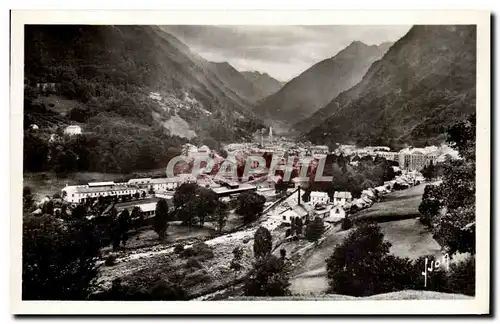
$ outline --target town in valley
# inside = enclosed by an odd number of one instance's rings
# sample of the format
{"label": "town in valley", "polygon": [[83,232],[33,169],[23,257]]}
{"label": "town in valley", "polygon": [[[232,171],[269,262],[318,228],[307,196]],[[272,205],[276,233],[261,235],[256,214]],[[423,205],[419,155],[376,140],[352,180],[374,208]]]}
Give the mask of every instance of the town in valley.
{"label": "town in valley", "polygon": [[[24,95],[23,300],[175,300],[344,299],[377,295],[381,299],[469,299],[475,296],[475,97],[476,26],[280,26],[268,29],[244,26],[126,26],[26,25]],[[329,44],[327,40],[347,28],[343,42]],[[323,44],[313,51],[294,50],[315,42]],[[373,39],[363,39],[366,28],[377,28]]]}

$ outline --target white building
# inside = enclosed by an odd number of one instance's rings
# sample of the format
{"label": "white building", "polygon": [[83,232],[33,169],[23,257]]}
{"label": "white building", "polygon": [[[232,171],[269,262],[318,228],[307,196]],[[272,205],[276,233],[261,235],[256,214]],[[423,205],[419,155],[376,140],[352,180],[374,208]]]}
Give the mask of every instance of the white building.
{"label": "white building", "polygon": [[346,213],[343,207],[339,205],[337,205],[330,209],[329,217],[326,219],[324,220],[334,222],[342,219],[346,217]]}
{"label": "white building", "polygon": [[328,204],[330,201],[330,199],[327,193],[326,192],[312,191],[310,194],[310,203],[313,205],[315,205],[319,203],[324,204]]}
{"label": "white building", "polygon": [[337,191],[334,194],[334,199],[333,201],[334,205],[339,205],[344,206],[347,204],[352,202],[352,194],[349,192],[344,192],[346,191],[341,192]]}
{"label": "white building", "polygon": [[149,186],[153,188],[154,191],[167,191],[174,190],[184,183],[196,182],[196,179],[192,175],[188,174],[182,174],[177,176],[169,178],[162,178],[150,179]]}
{"label": "white building", "polygon": [[98,182],[94,183],[89,183],[86,185],[67,186],[63,188],[61,193],[64,200],[73,203],[80,203],[84,202],[87,198],[95,198],[111,196],[119,198],[125,196],[132,196],[137,193],[142,194],[143,190],[136,187],[131,187],[124,184],[116,184],[113,182]]}
{"label": "white building", "polygon": [[67,127],[66,127],[64,131],[64,134],[70,135],[70,136],[74,135],[78,135],[82,133],[81,127],[77,125],[71,125]]}

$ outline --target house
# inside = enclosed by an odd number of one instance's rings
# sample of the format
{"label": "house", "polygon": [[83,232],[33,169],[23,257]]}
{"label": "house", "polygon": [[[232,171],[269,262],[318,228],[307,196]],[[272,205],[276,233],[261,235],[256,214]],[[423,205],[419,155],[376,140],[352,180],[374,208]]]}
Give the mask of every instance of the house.
{"label": "house", "polygon": [[184,174],[169,178],[161,178],[151,179],[149,183],[150,188],[151,188],[155,191],[161,191],[174,190],[184,183],[192,182],[196,182],[196,179],[192,176],[188,174]]}
{"label": "house", "polygon": [[124,184],[116,184],[113,182],[95,182],[93,183],[88,183],[87,185],[65,186],[62,190],[62,196],[64,200],[73,203],[80,203],[84,201],[89,198],[95,198],[111,196],[113,197],[120,198],[126,196],[132,196],[136,193],[142,194],[142,190],[136,187],[130,187]]}
{"label": "house", "polygon": [[330,199],[327,193],[326,192],[312,191],[310,194],[310,203],[313,205],[315,205],[319,203],[324,204],[328,204],[330,201]]}
{"label": "house", "polygon": [[146,218],[155,216],[156,207],[157,203],[155,202],[150,203],[137,205],[134,207],[139,207],[140,210],[143,216]]}
{"label": "house", "polygon": [[207,145],[201,145],[203,146],[199,147],[197,151],[198,155],[202,155],[203,156],[207,155],[207,156],[209,155],[211,151]]}
{"label": "house", "polygon": [[140,188],[148,188],[150,184],[152,179],[150,178],[139,178],[137,179],[130,179],[127,183],[127,185],[132,186],[136,186]]}
{"label": "house", "polygon": [[342,191],[335,191],[333,200],[333,204],[335,205],[339,205],[343,206],[347,204],[352,202],[352,195],[350,192]]}
{"label": "house", "polygon": [[31,124],[30,127],[32,130],[38,130],[39,128],[39,126],[35,124]]}
{"label": "house", "polygon": [[326,219],[325,217],[325,221],[334,222],[342,219],[346,217],[346,213],[343,207],[339,205],[337,205],[332,207],[329,212],[329,215]]}
{"label": "house", "polygon": [[293,184],[294,182],[294,187],[297,188],[300,186],[301,188],[305,188],[309,187],[309,183],[310,181],[309,177],[296,177],[292,179]]}
{"label": "house", "polygon": [[292,208],[288,209],[279,215],[282,217],[282,221],[285,222],[291,222],[294,218],[299,218],[304,222],[307,220],[312,211],[312,210],[311,206],[307,204],[302,204],[304,205],[296,205]]}
{"label": "house", "polygon": [[64,134],[71,135],[69,136],[78,135],[82,133],[81,127],[77,125],[71,125],[67,127],[66,127],[64,131]]}

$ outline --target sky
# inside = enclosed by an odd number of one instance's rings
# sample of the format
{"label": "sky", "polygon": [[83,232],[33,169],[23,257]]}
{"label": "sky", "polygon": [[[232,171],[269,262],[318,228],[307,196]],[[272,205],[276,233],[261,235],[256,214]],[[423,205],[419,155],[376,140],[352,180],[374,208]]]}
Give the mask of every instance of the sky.
{"label": "sky", "polygon": [[391,25],[366,26],[354,25],[320,25],[316,26],[308,25],[272,26],[240,25],[225,26],[221,25],[172,25],[163,26],[164,30],[174,35],[191,48],[192,51],[210,61],[221,62],[228,62],[239,71],[254,70],[267,73],[280,81],[288,81],[321,60],[332,57],[353,41],[360,41],[368,45],[377,45],[388,41],[395,42],[407,33],[411,26]]}

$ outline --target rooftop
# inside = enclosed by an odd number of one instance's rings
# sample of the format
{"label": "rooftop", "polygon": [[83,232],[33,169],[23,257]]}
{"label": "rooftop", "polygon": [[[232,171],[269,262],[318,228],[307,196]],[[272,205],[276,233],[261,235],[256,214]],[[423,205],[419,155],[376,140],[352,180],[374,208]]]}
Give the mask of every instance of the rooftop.
{"label": "rooftop", "polygon": [[341,192],[337,191],[334,194],[334,198],[341,198],[350,199],[352,198],[352,194],[350,192],[342,191]]}

